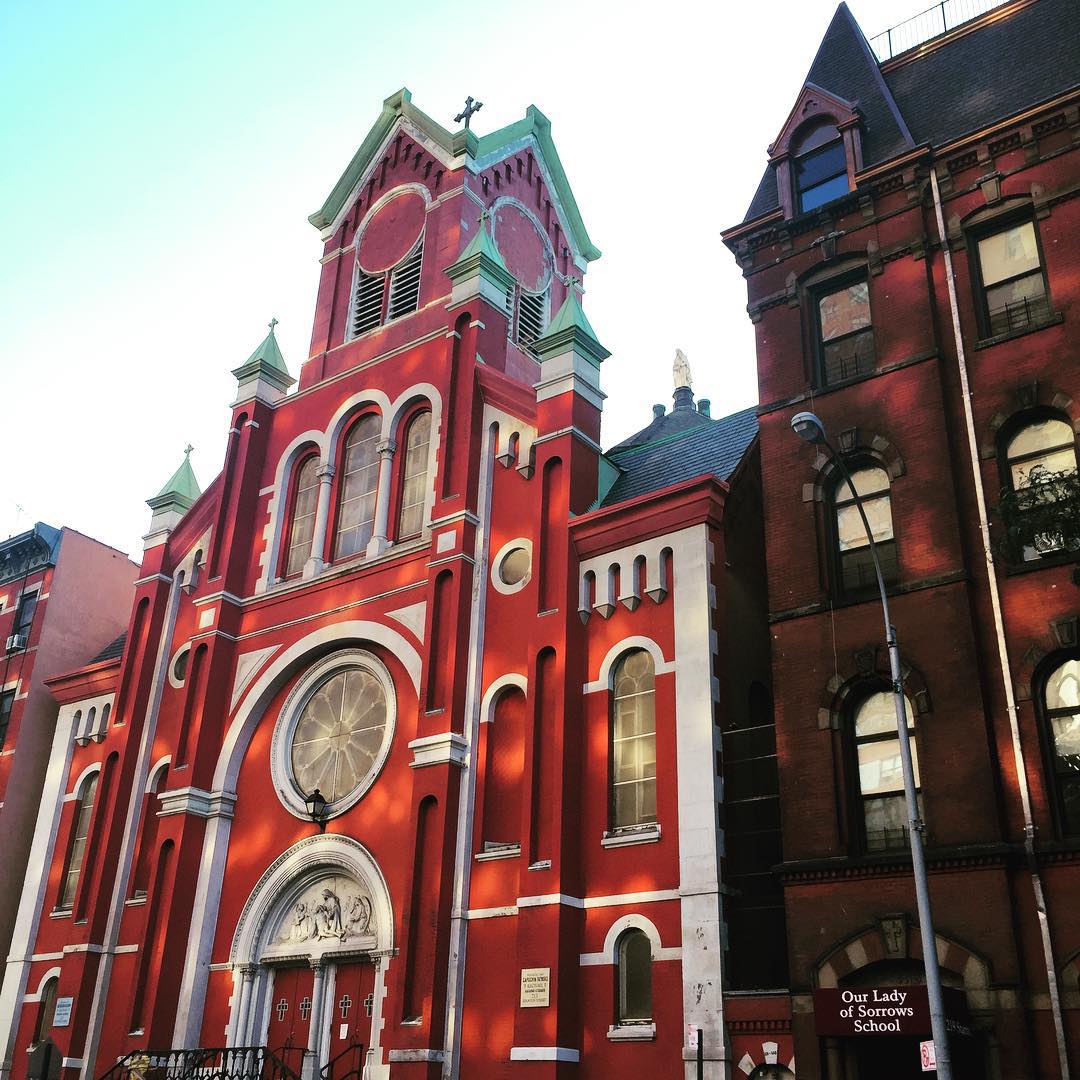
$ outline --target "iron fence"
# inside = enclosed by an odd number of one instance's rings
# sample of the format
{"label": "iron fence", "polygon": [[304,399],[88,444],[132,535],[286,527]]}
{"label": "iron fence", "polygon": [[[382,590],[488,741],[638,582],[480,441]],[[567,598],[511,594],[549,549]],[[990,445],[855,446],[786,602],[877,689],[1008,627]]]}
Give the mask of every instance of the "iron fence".
{"label": "iron fence", "polygon": [[[153,1050],[137,1051],[126,1054],[98,1080],[300,1080],[303,1050],[299,1048],[284,1048],[274,1052],[266,1047],[227,1047]],[[295,1058],[295,1064],[288,1063],[287,1058]]]}
{"label": "iron fence", "polygon": [[931,39],[947,32],[1009,1],[1007,0],[944,0],[934,6],[869,39],[869,44],[879,62],[883,62]]}

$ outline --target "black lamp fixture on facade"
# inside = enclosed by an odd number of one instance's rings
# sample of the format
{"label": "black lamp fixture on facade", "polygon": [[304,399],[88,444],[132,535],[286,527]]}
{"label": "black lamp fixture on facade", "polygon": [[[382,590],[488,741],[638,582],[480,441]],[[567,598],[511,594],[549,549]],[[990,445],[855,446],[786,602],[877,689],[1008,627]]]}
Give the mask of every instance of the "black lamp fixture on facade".
{"label": "black lamp fixture on facade", "polygon": [[327,820],[327,801],[318,788],[317,788],[304,798],[307,811],[312,820],[319,825],[320,833],[325,832]]}

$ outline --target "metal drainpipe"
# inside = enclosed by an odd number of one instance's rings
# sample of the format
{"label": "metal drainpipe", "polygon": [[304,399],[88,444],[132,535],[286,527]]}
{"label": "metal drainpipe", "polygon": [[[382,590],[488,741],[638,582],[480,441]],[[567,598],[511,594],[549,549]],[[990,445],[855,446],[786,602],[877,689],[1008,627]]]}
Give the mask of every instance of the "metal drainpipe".
{"label": "metal drainpipe", "polygon": [[946,280],[962,395],[966,432],[979,518],[979,524],[1008,715],[1015,768],[1017,775],[1024,822],[1024,849],[1032,883],[1047,976],[1051,1009],[1062,1080],[1071,1080],[1057,974],[1043,886],[1034,847],[1035,828],[1031,808],[1030,793],[1019,727],[1018,711],[1006,641],[998,581],[991,544],[985,494],[981,471],[964,346],[961,331],[953,265],[945,227],[944,217],[936,171],[936,162],[931,160],[930,177],[937,225],[945,264]]}

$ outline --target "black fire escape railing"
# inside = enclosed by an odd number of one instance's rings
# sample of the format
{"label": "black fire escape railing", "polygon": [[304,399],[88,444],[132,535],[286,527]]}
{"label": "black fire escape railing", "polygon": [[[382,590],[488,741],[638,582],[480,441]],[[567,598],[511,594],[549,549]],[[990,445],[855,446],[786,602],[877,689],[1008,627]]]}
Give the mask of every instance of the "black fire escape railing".
{"label": "black fire escape railing", "polygon": [[[226,1047],[135,1051],[125,1055],[98,1080],[299,1080],[303,1049],[287,1048],[275,1051],[263,1047]],[[286,1063],[296,1057],[296,1066]]]}

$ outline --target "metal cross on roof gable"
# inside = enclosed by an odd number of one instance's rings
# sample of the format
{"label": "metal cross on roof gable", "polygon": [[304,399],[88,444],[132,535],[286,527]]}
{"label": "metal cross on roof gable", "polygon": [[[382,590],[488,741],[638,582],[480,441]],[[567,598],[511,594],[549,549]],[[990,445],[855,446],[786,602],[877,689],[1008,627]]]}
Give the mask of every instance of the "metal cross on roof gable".
{"label": "metal cross on roof gable", "polygon": [[466,129],[469,129],[470,125],[471,116],[483,107],[483,102],[475,101],[472,96],[467,96],[466,100],[465,107],[454,119],[455,123],[459,123],[463,121]]}

